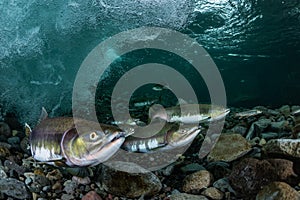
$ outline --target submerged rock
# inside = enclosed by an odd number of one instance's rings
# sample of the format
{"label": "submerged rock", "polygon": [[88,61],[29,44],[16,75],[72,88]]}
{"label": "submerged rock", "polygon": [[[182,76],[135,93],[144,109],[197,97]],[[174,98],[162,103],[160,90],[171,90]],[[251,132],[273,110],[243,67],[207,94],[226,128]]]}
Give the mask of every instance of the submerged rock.
{"label": "submerged rock", "polygon": [[256,194],[261,188],[263,186],[273,181],[276,181],[277,178],[275,168],[268,161],[264,160],[260,160],[252,158],[246,158],[233,167],[232,172],[229,177],[230,184],[237,193],[237,195],[243,197],[252,196]]}
{"label": "submerged rock", "polygon": [[219,138],[218,142],[216,144],[210,153],[209,152],[208,159],[210,161],[221,161],[230,162],[239,158],[247,153],[251,150],[251,144],[243,137],[239,134],[222,134]]}
{"label": "submerged rock", "polygon": [[217,189],[213,187],[208,187],[210,188],[205,189],[201,194],[205,196],[211,198],[209,199],[218,200],[222,200],[224,196],[224,193]]}
{"label": "submerged rock", "polygon": [[213,182],[213,177],[211,173],[208,171],[206,170],[202,170],[186,176],[183,181],[183,185],[182,189],[183,191],[188,193],[199,194],[201,190],[210,186]]}
{"label": "submerged rock", "polygon": [[[153,196],[161,190],[162,186],[160,181],[157,176],[156,176],[151,172],[133,163],[123,162],[114,162],[107,165],[103,165],[101,172],[100,180],[102,183],[103,187],[107,192],[112,194],[129,198],[136,198],[142,196],[142,195],[147,196]],[[124,171],[125,168],[128,171]]]}
{"label": "submerged rock", "polygon": [[87,193],[87,194],[82,197],[82,200],[102,200],[102,199],[95,191],[91,191]]}
{"label": "submerged rock", "polygon": [[208,200],[205,196],[199,195],[195,195],[183,193],[177,193],[179,194],[174,194],[169,196],[169,199],[172,200]]}
{"label": "submerged rock", "polygon": [[3,136],[5,138],[9,138],[11,135],[11,130],[9,126],[9,125],[4,122],[0,122],[0,136]]}
{"label": "submerged rock", "polygon": [[286,183],[282,182],[273,182],[265,186],[264,186],[262,190],[260,190],[256,197],[256,200],[266,200],[264,199],[273,200],[295,200],[300,199],[300,193],[299,193],[294,189]]}
{"label": "submerged rock", "polygon": [[300,139],[271,139],[273,140],[269,140],[263,147],[264,152],[267,154],[275,154],[284,156],[288,156],[294,158],[300,158]]}
{"label": "submerged rock", "polygon": [[0,179],[0,192],[5,194],[8,196],[18,199],[25,199],[30,198],[30,194],[27,191],[25,186],[23,182],[17,180],[12,178],[2,178],[4,179]]}
{"label": "submerged rock", "polygon": [[290,105],[285,105],[281,107],[280,106],[279,111],[286,117],[290,116],[291,112],[291,110],[289,106]]}
{"label": "submerged rock", "polygon": [[185,173],[196,172],[196,171],[205,170],[205,168],[201,165],[197,163],[191,163],[189,164],[184,166],[180,168],[181,171]]}
{"label": "submerged rock", "polygon": [[269,119],[263,119],[265,118],[261,119],[251,124],[250,128],[246,136],[246,139],[249,140],[257,136],[261,136],[259,135],[271,124],[271,120]]}

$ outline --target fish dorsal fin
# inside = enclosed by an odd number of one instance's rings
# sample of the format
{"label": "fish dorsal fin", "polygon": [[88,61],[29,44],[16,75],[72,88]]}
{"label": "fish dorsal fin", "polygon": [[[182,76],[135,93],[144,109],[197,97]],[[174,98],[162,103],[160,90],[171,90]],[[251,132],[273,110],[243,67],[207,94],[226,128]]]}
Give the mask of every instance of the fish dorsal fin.
{"label": "fish dorsal fin", "polygon": [[29,136],[31,134],[32,130],[30,126],[26,123],[25,124],[25,132],[26,136]]}
{"label": "fish dorsal fin", "polygon": [[43,106],[42,109],[38,122],[39,123],[46,119],[48,116],[48,114],[45,108]]}

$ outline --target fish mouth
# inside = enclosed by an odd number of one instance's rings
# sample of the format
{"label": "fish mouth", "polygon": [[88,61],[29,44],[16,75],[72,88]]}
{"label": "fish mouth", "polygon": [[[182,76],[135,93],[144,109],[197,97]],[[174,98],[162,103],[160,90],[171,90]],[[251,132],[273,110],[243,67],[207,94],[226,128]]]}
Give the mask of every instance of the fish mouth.
{"label": "fish mouth", "polygon": [[169,148],[176,148],[180,147],[185,146],[192,142],[197,135],[199,134],[202,129],[202,127],[200,126],[192,128],[191,129],[188,133],[182,135],[179,139],[180,140],[175,141],[171,141],[169,144]]}
{"label": "fish mouth", "polygon": [[97,165],[106,161],[116,153],[120,148],[123,143],[124,143],[126,134],[125,132],[114,132],[116,133],[109,134],[105,136],[105,141],[104,143],[96,152],[89,154],[86,155],[86,160],[90,160],[91,164],[90,162],[89,166],[93,166]]}

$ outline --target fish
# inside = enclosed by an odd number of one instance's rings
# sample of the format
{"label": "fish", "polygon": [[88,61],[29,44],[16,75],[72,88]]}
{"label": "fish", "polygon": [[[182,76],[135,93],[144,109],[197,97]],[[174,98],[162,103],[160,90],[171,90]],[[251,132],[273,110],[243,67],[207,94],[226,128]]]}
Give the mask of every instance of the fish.
{"label": "fish", "polygon": [[225,117],[230,111],[228,108],[225,108],[221,106],[212,105],[208,104],[184,104],[180,105],[177,105],[173,107],[169,107],[164,109],[166,110],[161,109],[155,110],[152,106],[149,110],[149,117],[151,120],[155,119],[159,119],[164,120],[168,122],[175,122],[187,124],[191,124],[207,122],[219,120]]}
{"label": "fish", "polygon": [[132,135],[126,138],[125,142],[121,145],[121,149],[129,152],[142,153],[150,153],[156,151],[161,151],[170,150],[181,147],[185,146],[193,141],[195,137],[199,134],[202,129],[201,126],[181,126],[177,123],[166,123],[164,127],[156,134],[150,137],[144,138],[134,137],[139,134],[139,129]]}
{"label": "fish", "polygon": [[[88,167],[97,165],[107,160],[118,151],[123,142],[125,141],[126,133],[120,129],[114,126],[102,124],[95,122],[82,119],[74,119],[71,117],[59,117],[51,118],[45,117],[33,130],[26,123],[25,126],[29,133],[29,140],[32,156],[35,160],[56,166],[79,167]],[[80,126],[80,135],[77,130],[77,126]],[[102,130],[99,130],[99,124]],[[74,122],[76,120],[76,128]]]}
{"label": "fish", "polygon": [[235,114],[235,118],[236,117],[240,118],[238,119],[245,118],[258,115],[262,113],[262,111],[255,109],[250,110],[241,112]]}
{"label": "fish", "polygon": [[293,115],[297,115],[300,114],[300,109],[296,109],[298,110],[294,110],[291,114]]}
{"label": "fish", "polygon": [[169,86],[166,84],[155,84],[152,88],[152,90],[156,91],[171,90]]}

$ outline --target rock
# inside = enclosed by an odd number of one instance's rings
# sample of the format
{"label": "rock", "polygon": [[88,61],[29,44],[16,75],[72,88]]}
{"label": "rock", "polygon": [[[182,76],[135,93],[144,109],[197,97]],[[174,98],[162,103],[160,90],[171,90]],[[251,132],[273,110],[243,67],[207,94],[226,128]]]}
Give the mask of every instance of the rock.
{"label": "rock", "polygon": [[239,125],[234,126],[231,130],[231,132],[241,134],[239,135],[245,136],[246,132],[247,132],[247,128],[243,126]]}
{"label": "rock", "polygon": [[264,160],[260,160],[252,158],[245,158],[236,165],[234,165],[234,166],[231,173],[229,177],[229,181],[234,190],[236,191],[238,196],[244,197],[256,195],[259,190],[261,187],[273,181],[276,181],[277,178],[275,168],[268,161]]}
{"label": "rock", "polygon": [[291,112],[290,107],[287,105],[285,105],[281,107],[280,106],[279,111],[286,117],[290,116]]}
{"label": "rock", "polygon": [[15,145],[20,143],[20,138],[18,137],[11,137],[7,139],[7,142],[12,145]]}
{"label": "rock", "polygon": [[251,124],[250,128],[246,136],[246,139],[249,140],[256,136],[260,136],[261,133],[271,124],[271,120],[269,119],[263,119],[265,118],[261,119]]}
{"label": "rock", "polygon": [[210,188],[205,189],[201,194],[205,196],[211,198],[209,199],[218,200],[222,200],[224,196],[224,194],[219,190],[213,187],[208,187]]}
{"label": "rock", "polygon": [[87,193],[87,194],[82,197],[82,200],[102,200],[102,199],[95,191],[91,191]]}
{"label": "rock", "polygon": [[46,178],[48,178],[48,180],[53,181],[61,180],[63,176],[59,170],[57,169],[55,169],[47,173]]}
{"label": "rock", "polygon": [[72,181],[79,185],[79,184],[86,185],[90,184],[91,182],[90,178],[88,177],[83,177],[73,176],[72,179]]}
{"label": "rock", "polygon": [[265,132],[267,133],[262,133],[261,136],[263,139],[268,140],[278,138],[278,133],[274,132]]}
{"label": "rock", "polygon": [[205,170],[201,170],[201,171],[196,172],[186,176],[183,181],[183,186],[182,188],[184,192],[188,193],[199,194],[202,189],[206,188],[212,184],[213,182],[213,177],[211,173],[209,171]]}
{"label": "rock", "polygon": [[73,195],[69,194],[62,194],[61,199],[66,200],[74,200],[75,198]]}
{"label": "rock", "polygon": [[161,173],[165,176],[170,176],[174,170],[175,166],[175,163],[173,163],[169,165],[160,170]]}
{"label": "rock", "polygon": [[286,182],[290,184],[296,184],[297,182],[298,177],[296,173],[294,171],[294,163],[291,161],[283,159],[267,159],[268,162],[275,168],[276,176],[277,176],[276,181],[282,181]]}
{"label": "rock", "polygon": [[0,122],[0,135],[4,136],[5,138],[9,138],[11,135],[11,130],[9,126],[9,125],[4,122]]}
{"label": "rock", "polygon": [[239,158],[247,153],[251,150],[251,144],[247,142],[247,140],[239,134],[222,134],[219,138],[218,142],[216,144],[210,153],[209,152],[208,159],[210,161],[221,161],[230,162]]}
{"label": "rock", "polygon": [[16,172],[19,176],[21,175],[25,175],[24,174],[26,170],[27,169],[23,166],[19,166],[16,162],[9,160],[5,160],[4,162],[4,166],[11,170],[12,171]]}
{"label": "rock", "polygon": [[177,194],[173,194],[169,196],[169,199],[172,200],[208,200],[205,196],[199,195],[195,195],[183,193],[179,193]]}
{"label": "rock", "polygon": [[8,148],[3,146],[0,146],[0,158],[8,158],[6,157],[10,156],[10,152]]}
{"label": "rock", "polygon": [[23,151],[24,152],[28,154],[32,153],[31,152],[30,148],[29,139],[28,137],[25,137],[21,140],[20,145],[20,146]]}
{"label": "rock", "polygon": [[30,172],[23,173],[26,178],[25,182],[27,186],[31,192],[39,193],[42,189],[43,187],[49,185],[50,183],[48,179],[44,176],[40,175]]}
{"label": "rock", "polygon": [[269,140],[263,147],[263,151],[267,154],[274,154],[284,156],[288,156],[294,158],[300,158],[300,139],[271,139],[273,140]]}
{"label": "rock", "polygon": [[2,166],[0,166],[0,179],[7,178],[7,175],[5,171],[4,171]]}
{"label": "rock", "polygon": [[[142,195],[147,196],[153,196],[161,190],[162,186],[160,181],[157,176],[156,176],[151,172],[133,163],[123,162],[118,161],[111,163],[102,166],[102,169],[100,179],[102,183],[104,189],[109,193],[116,194],[114,195],[130,198],[136,198],[142,196]],[[128,171],[123,171],[126,169]]]}
{"label": "rock", "polygon": [[295,200],[300,199],[300,193],[297,192],[297,191],[287,184],[283,182],[273,182],[265,186],[264,186],[262,190],[260,190],[256,197],[256,200],[266,200],[264,199],[273,200]]}
{"label": "rock", "polygon": [[236,193],[232,188],[229,183],[229,180],[226,178],[222,178],[218,180],[213,183],[213,187],[217,188],[218,189],[223,192],[229,192],[234,194]]}
{"label": "rock", "polygon": [[78,185],[73,181],[69,180],[68,180],[66,181],[65,181],[63,185],[64,185],[64,187],[63,191],[64,191],[68,194],[74,194],[76,189]]}
{"label": "rock", "polygon": [[271,122],[270,126],[270,130],[276,132],[280,132],[288,128],[289,122],[285,120],[281,121],[275,122]]}
{"label": "rock", "polygon": [[192,163],[187,165],[186,165],[180,168],[181,171],[185,173],[196,172],[196,171],[205,170],[205,168],[201,165],[197,163]]}
{"label": "rock", "polygon": [[266,141],[263,137],[259,142],[258,144],[261,146],[262,146],[267,143],[266,142]]}
{"label": "rock", "polygon": [[17,180],[12,178],[2,178],[4,179],[0,179],[0,192],[5,194],[8,196],[18,199],[25,199],[30,198],[30,196],[26,189],[26,188],[23,182]]}
{"label": "rock", "polygon": [[216,162],[212,162],[208,163],[208,166],[207,164],[206,169],[212,173],[214,178],[217,179],[222,178],[226,176],[230,173],[230,165],[227,163],[222,161],[218,161]]}

